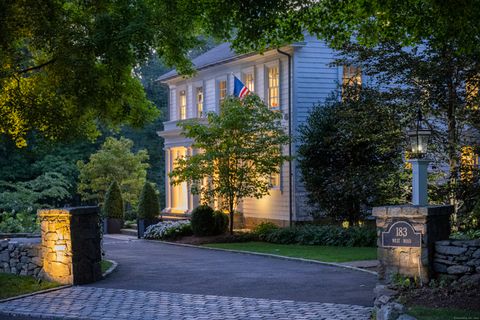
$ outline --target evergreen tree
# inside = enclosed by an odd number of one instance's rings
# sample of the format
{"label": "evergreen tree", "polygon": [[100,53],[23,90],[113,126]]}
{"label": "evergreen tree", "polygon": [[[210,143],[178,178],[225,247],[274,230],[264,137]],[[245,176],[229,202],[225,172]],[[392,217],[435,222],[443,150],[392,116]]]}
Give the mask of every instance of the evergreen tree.
{"label": "evergreen tree", "polygon": [[124,219],[124,206],[121,191],[117,182],[113,181],[110,185],[108,189],[105,197],[105,201],[103,207],[103,212],[105,217],[117,219]]}
{"label": "evergreen tree", "polygon": [[138,212],[138,219],[145,219],[152,220],[158,217],[160,210],[158,196],[153,185],[147,181],[143,188],[141,193],[137,212]]}

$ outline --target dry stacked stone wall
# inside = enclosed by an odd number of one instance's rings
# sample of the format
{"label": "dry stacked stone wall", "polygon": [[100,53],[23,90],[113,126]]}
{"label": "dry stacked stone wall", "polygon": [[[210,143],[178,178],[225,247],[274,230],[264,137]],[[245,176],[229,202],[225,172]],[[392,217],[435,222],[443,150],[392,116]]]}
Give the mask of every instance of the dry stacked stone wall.
{"label": "dry stacked stone wall", "polygon": [[480,239],[474,240],[453,240],[437,241],[435,245],[434,269],[437,274],[455,280],[459,280],[462,282],[473,282],[480,285]]}
{"label": "dry stacked stone wall", "polygon": [[42,265],[43,263],[41,255],[41,248],[40,244],[30,243],[22,243],[14,241],[4,240],[0,240],[0,272],[5,273],[9,273],[19,275],[27,275],[37,277],[42,277]]}

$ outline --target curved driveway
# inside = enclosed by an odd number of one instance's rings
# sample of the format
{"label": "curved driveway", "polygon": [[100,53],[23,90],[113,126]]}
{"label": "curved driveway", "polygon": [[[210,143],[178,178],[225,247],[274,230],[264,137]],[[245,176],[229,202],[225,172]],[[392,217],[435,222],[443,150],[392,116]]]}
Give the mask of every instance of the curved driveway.
{"label": "curved driveway", "polygon": [[107,237],[104,241],[106,256],[118,262],[119,266],[110,276],[90,286],[95,287],[125,289],[225,296],[261,298],[371,306],[373,301],[373,288],[376,282],[376,276],[364,272],[331,266],[237,253],[225,252],[165,244],[160,242],[141,240],[126,240]]}

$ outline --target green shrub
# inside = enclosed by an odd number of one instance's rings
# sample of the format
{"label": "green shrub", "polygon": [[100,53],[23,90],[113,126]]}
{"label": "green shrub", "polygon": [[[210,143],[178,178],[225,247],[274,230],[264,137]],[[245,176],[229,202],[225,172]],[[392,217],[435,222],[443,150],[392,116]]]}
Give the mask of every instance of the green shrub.
{"label": "green shrub", "polygon": [[9,213],[11,212],[4,212],[0,214],[0,232],[5,233],[35,233],[40,231],[39,222],[35,213],[27,212]]}
{"label": "green shrub", "polygon": [[263,222],[253,228],[253,233],[262,240],[263,237],[271,231],[279,229],[279,227],[273,223],[271,222]]}
{"label": "green shrub", "polygon": [[196,208],[192,211],[191,218],[191,224],[194,235],[199,236],[207,236],[215,234],[215,229],[214,210],[210,207],[206,205],[201,205]]}
{"label": "green shrub", "polygon": [[147,181],[144,186],[141,193],[140,198],[138,209],[138,218],[143,219],[152,220],[158,217],[160,210],[159,200],[153,185]]}
{"label": "green shrub", "polygon": [[104,204],[103,211],[105,216],[109,218],[124,219],[124,208],[122,196],[120,189],[117,182],[113,181],[110,185],[107,191]]}
{"label": "green shrub", "polygon": [[259,236],[260,240],[273,243],[286,244],[324,245],[327,246],[338,246],[357,247],[359,246],[372,247],[376,246],[376,241],[377,237],[375,228],[363,227],[358,227],[344,228],[337,226],[321,226],[305,225],[285,228],[273,228],[269,230],[266,228]]}
{"label": "green shrub", "polygon": [[144,236],[145,239],[153,239],[160,240],[175,239],[183,236],[187,236],[192,234],[191,222],[187,221],[166,221],[164,222],[160,222],[156,224],[149,226],[146,230]]}
{"label": "green shrub", "polygon": [[213,212],[214,224],[214,233],[212,234],[217,235],[224,234],[228,229],[229,218],[228,215],[218,210],[217,210]]}
{"label": "green shrub", "polygon": [[469,230],[465,231],[458,231],[454,233],[452,233],[450,237],[451,239],[460,240],[469,240],[480,239],[480,230]]}

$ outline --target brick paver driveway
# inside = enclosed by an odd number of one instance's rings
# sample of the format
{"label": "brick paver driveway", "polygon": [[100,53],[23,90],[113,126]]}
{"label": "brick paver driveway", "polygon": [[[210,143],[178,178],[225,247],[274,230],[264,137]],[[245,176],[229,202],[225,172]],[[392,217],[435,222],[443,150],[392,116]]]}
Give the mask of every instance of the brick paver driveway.
{"label": "brick paver driveway", "polygon": [[74,287],[1,303],[0,310],[6,320],[14,314],[21,316],[14,319],[36,319],[41,316],[53,319],[73,318],[78,319],[254,319],[368,319],[376,277],[367,273],[328,266],[264,257],[175,246],[143,240],[126,241],[121,239],[107,238],[105,244],[106,256],[120,263],[118,269],[106,279],[88,286]]}

